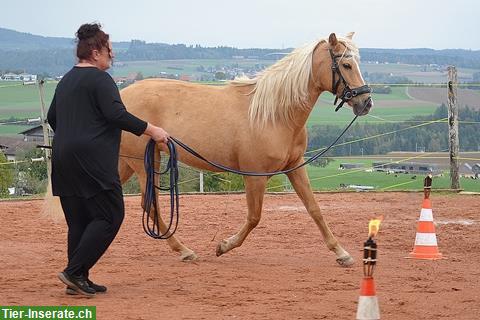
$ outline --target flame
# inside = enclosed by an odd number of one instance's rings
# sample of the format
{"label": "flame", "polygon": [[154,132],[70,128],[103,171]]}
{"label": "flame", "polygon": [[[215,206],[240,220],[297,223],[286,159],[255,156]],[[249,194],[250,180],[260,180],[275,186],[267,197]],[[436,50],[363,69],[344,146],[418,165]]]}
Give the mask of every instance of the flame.
{"label": "flame", "polygon": [[371,219],[369,222],[368,229],[369,227],[369,237],[374,237],[378,233],[380,226],[380,225],[383,220],[383,215],[379,217],[374,219]]}

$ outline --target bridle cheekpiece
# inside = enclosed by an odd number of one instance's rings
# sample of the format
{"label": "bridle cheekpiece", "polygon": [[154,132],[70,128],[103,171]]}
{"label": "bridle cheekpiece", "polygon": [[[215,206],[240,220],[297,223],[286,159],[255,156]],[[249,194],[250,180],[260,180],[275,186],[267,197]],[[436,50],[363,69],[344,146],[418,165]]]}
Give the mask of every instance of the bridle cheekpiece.
{"label": "bridle cheekpiece", "polygon": [[[336,105],[339,98],[341,100],[340,104],[335,108],[336,113],[343,105],[346,102],[357,96],[362,94],[371,93],[372,89],[366,84],[360,87],[354,88],[350,88],[348,84],[341,73],[337,60],[337,59],[342,58],[345,54],[339,55],[335,55],[331,49],[329,49],[330,54],[332,59],[332,93],[336,95],[334,102],[334,105]],[[338,96],[337,92],[340,82],[343,82],[344,88],[342,94]],[[338,80],[336,81],[336,74],[338,74]]]}

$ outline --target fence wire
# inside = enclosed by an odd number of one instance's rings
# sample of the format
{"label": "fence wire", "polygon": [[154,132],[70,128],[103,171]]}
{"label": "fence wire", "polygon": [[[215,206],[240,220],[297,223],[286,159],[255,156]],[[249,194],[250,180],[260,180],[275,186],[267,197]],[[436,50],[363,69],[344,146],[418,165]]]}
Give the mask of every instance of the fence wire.
{"label": "fence wire", "polygon": [[[422,120],[395,120],[390,118],[401,117],[405,115],[400,113],[398,114],[379,115],[371,114],[367,115],[367,120],[361,125],[374,124],[401,123],[409,126],[406,127],[351,140],[340,143],[332,148],[336,148],[396,134],[409,130],[414,130],[426,126],[438,123],[447,123],[448,119],[444,118],[426,121]],[[385,165],[404,162],[415,159],[420,159],[442,160],[449,159],[449,157],[435,156],[433,151],[412,157],[405,157],[385,155],[385,159],[391,159]],[[419,87],[432,88],[447,88],[447,83],[400,83],[396,84],[382,83],[372,83],[371,86],[383,86],[413,88]],[[192,183],[198,184],[200,179],[199,175],[201,171],[186,165],[179,164],[183,171],[189,172],[180,182],[181,185],[188,185]],[[219,172],[205,173],[208,178],[221,182],[231,190],[233,183],[227,176]],[[365,169],[351,169],[348,171],[335,174],[330,174],[320,177],[310,179],[311,182],[326,179],[331,179],[341,176],[347,176],[358,172],[365,171]],[[383,158],[380,156],[365,156],[329,156],[337,160],[344,159],[378,160]],[[31,158],[12,162],[10,161],[0,163],[0,169],[10,166],[14,166],[27,163],[33,163]],[[0,126],[19,125],[28,123],[28,119],[20,120],[16,119],[14,120],[0,120]],[[476,156],[470,157],[464,155],[457,157],[458,161],[480,162],[480,158]],[[387,190],[407,185],[416,181],[410,181],[393,184],[379,189],[380,190]],[[480,83],[460,83],[455,86],[459,88],[473,88],[480,87]],[[322,120],[320,119],[315,122],[321,124],[332,124],[345,123],[345,120]],[[459,120],[459,125],[479,125],[480,121],[470,120]],[[280,188],[286,189],[291,187],[289,183],[270,186],[266,190],[272,190]],[[307,159],[311,154],[324,150],[326,148],[317,148],[304,153]],[[13,87],[26,86],[22,83],[8,85],[0,85],[0,89]],[[319,99],[323,102],[327,101],[324,99]],[[120,155],[123,157],[128,157],[128,155]],[[459,101],[461,95],[459,89]],[[406,91],[407,96],[409,96],[407,89]],[[373,165],[371,169],[376,169]],[[444,102],[446,105],[446,98]]]}

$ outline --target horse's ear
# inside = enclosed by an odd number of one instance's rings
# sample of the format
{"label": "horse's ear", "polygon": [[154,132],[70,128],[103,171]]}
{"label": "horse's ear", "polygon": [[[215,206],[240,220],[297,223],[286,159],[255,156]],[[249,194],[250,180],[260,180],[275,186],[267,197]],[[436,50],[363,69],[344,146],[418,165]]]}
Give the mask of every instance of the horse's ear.
{"label": "horse's ear", "polygon": [[352,40],[353,36],[355,33],[356,32],[350,32],[346,34],[346,38],[350,40]]}
{"label": "horse's ear", "polygon": [[335,47],[338,43],[337,37],[336,37],[335,33],[331,33],[329,37],[329,43],[332,48],[336,48]]}

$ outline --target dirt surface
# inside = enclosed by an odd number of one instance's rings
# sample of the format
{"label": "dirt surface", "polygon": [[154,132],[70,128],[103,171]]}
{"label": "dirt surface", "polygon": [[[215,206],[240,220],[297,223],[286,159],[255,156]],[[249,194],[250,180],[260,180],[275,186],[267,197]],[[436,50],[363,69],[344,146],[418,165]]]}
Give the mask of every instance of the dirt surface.
{"label": "dirt surface", "polygon": [[367,221],[379,214],[386,216],[377,239],[379,251],[379,263],[374,275],[382,319],[480,319],[480,220],[479,216],[480,196],[433,194],[432,199],[439,249],[448,260],[428,261],[405,259],[413,247],[423,195],[419,193],[341,193],[315,195],[330,226],[340,241],[356,260],[354,267],[344,269],[336,265],[335,256],[326,249],[319,232],[295,194],[269,195],[265,197],[263,219],[242,246],[220,257],[215,257],[215,248],[218,241],[233,234],[244,221],[246,207],[243,195],[182,195],[181,200],[181,221],[177,235],[201,257],[195,262],[180,262],[179,257],[168,249],[166,243],[148,238],[142,231],[139,197],[125,197],[127,215],[121,230],[111,247],[91,272],[92,280],[108,286],[108,293],[90,299],[65,295],[63,286],[55,275],[64,268],[66,257],[66,227],[63,221],[55,223],[40,216],[41,200],[0,202],[0,256],[0,305],[97,305],[97,319],[355,319],[362,272],[361,256],[362,243],[367,239]]}

